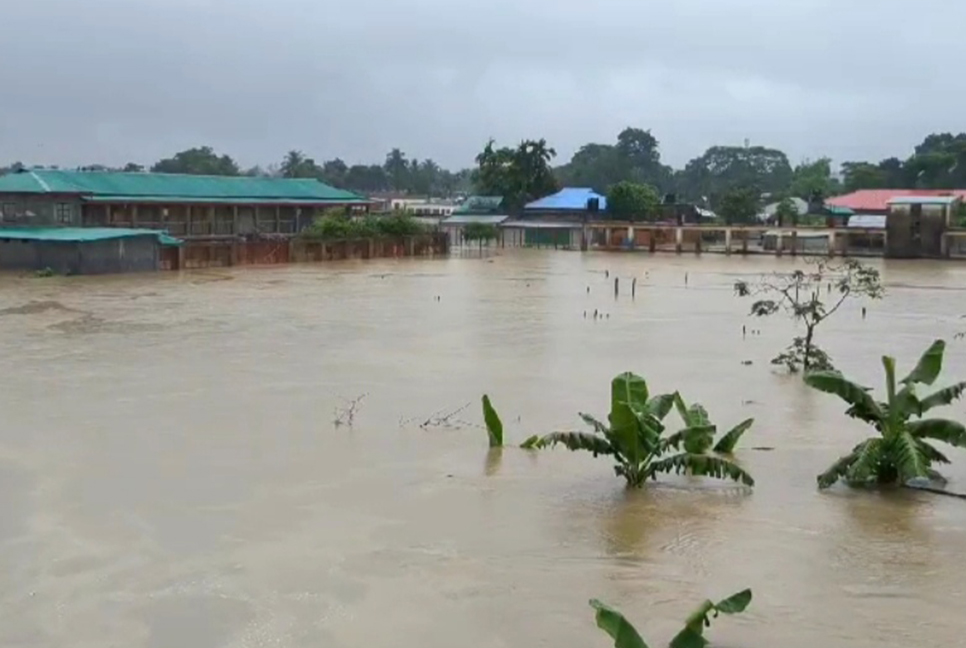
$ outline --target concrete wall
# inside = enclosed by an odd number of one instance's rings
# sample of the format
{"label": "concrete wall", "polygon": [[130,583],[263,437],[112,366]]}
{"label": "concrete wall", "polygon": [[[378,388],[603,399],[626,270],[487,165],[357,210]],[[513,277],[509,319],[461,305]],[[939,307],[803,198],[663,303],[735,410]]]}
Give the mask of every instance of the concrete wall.
{"label": "concrete wall", "polygon": [[76,226],[80,224],[81,212],[81,204],[79,198],[75,195],[28,194],[0,193],[0,226],[12,226],[21,227],[57,225],[64,226]]}
{"label": "concrete wall", "polygon": [[152,235],[87,242],[63,242],[39,241],[0,240],[0,269],[34,271],[49,268],[58,274],[70,275],[81,274],[100,274],[159,270],[159,244],[156,237]]}

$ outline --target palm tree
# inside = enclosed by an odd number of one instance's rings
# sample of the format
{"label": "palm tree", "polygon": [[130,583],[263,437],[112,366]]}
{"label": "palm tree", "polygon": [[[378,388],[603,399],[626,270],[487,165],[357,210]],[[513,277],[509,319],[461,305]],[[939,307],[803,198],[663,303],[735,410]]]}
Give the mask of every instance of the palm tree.
{"label": "palm tree", "polygon": [[398,192],[405,188],[410,169],[409,164],[404,153],[398,148],[394,148],[387,154],[384,166],[385,171],[391,178],[393,189]]}
{"label": "palm tree", "polygon": [[[539,447],[562,445],[573,451],[584,450],[596,455],[611,455],[615,461],[615,473],[625,479],[630,487],[641,487],[649,479],[654,479],[658,473],[682,473],[732,479],[750,486],[755,484],[751,475],[725,457],[707,453],[712,445],[716,428],[705,420],[692,419],[694,426],[686,418],[684,430],[664,437],[665,427],[663,421],[680,398],[676,393],[650,396],[646,382],[643,378],[632,373],[623,373],[612,381],[611,408],[608,425],[587,414],[580,414],[581,418],[593,428],[593,432],[558,432],[543,436],[534,446]],[[752,424],[746,421],[745,429]],[[736,439],[729,443],[732,448]]]}
{"label": "palm tree", "polygon": [[860,443],[817,478],[819,487],[825,489],[841,479],[854,486],[873,484],[904,484],[915,479],[946,480],[932,468],[933,463],[948,464],[949,459],[933,446],[931,441],[939,441],[955,446],[966,447],[966,427],[955,421],[939,418],[922,418],[924,414],[936,407],[948,405],[960,397],[966,389],[966,382],[960,382],[922,397],[917,392],[917,385],[932,386],[941,371],[945,347],[944,340],[936,340],[924,353],[911,373],[896,384],[894,358],[886,356],[882,358],[886,379],[886,402],[878,402],[870,395],[870,389],[852,382],[836,371],[813,372],[806,375],[805,382],[811,387],[837,396],[850,405],[845,414],[871,424],[880,434]]}

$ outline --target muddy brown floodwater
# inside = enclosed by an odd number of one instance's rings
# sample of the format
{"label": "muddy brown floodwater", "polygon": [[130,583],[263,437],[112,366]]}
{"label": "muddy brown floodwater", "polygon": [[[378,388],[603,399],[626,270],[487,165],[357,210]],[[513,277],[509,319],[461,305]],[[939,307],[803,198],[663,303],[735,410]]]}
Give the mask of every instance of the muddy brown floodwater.
{"label": "muddy brown floodwater", "polygon": [[[734,278],[793,266],[792,260],[519,251],[489,259],[395,260],[103,278],[0,278],[0,645],[7,647],[309,647],[318,648],[471,646],[475,648],[605,646],[586,601],[596,596],[624,610],[657,645],[670,636],[697,601],[752,586],[756,597],[747,615],[719,620],[712,635],[720,645],[738,648],[961,646],[966,502],[912,492],[884,495],[816,490],[814,477],[866,432],[837,402],[771,370],[766,361],[787,343],[791,325],[780,319],[752,322],[731,289]],[[512,448],[489,460],[478,405],[482,392],[490,393],[514,441],[536,432],[578,427],[577,411],[607,413],[609,378],[624,369],[640,372],[659,390],[679,388],[723,424],[756,417],[738,457],[759,481],[752,494],[726,483],[672,478],[628,494],[605,461],[559,449],[532,455]],[[882,352],[897,354],[902,370],[937,336],[950,339],[946,378],[966,377],[966,343],[951,338],[966,327],[966,264],[912,262],[881,265],[889,294],[862,319],[857,305],[842,312],[819,332],[819,341],[846,372],[879,388]],[[468,404],[464,426],[419,428],[432,413]],[[336,406],[366,392],[352,428],[332,426]],[[966,491],[966,452],[951,450],[950,489]],[[612,279],[620,276],[624,294],[615,302]],[[762,332],[742,340],[741,324]],[[637,297],[630,299],[630,278],[637,276]]]}

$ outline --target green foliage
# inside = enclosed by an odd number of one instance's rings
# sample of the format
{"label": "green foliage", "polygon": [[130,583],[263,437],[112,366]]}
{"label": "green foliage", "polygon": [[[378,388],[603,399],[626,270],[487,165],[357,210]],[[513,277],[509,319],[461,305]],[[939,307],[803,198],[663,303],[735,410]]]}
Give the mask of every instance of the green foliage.
{"label": "green foliage", "polygon": [[880,435],[860,443],[818,478],[819,488],[826,488],[840,479],[857,486],[871,484],[903,484],[915,479],[943,479],[932,467],[935,463],[949,463],[948,459],[932,445],[931,441],[939,441],[955,446],[966,447],[966,427],[953,420],[921,417],[934,408],[949,405],[966,391],[966,382],[961,382],[924,396],[918,395],[918,385],[930,386],[937,380],[942,367],[946,342],[938,339],[924,352],[916,366],[905,378],[896,383],[894,358],[886,356],[882,359],[886,377],[886,401],[878,402],[870,395],[870,389],[859,385],[832,371],[817,371],[806,374],[805,383],[814,388],[839,397],[848,404],[847,415],[872,425]]}
{"label": "green foliage", "polygon": [[838,180],[832,176],[831,159],[824,157],[812,162],[806,161],[795,167],[788,191],[791,195],[810,201],[819,202],[838,192],[840,188]]}
{"label": "green foliage", "polygon": [[615,144],[590,143],[583,146],[575,153],[570,162],[556,169],[556,174],[562,184],[572,186],[591,187],[602,193],[620,181],[651,185],[664,191],[671,191],[673,183],[673,170],[660,162],[659,143],[649,130],[627,127],[619,133]]}
{"label": "green foliage", "polygon": [[[733,615],[743,612],[752,601],[752,590],[746,589],[716,603],[706,600],[698,606],[686,620],[684,628],[670,641],[669,648],[704,648],[710,644],[704,636],[705,628],[710,627],[711,619],[716,618],[721,614]],[[617,610],[596,599],[592,599],[589,603],[595,611],[596,625],[614,640],[614,648],[649,648],[635,627]]]}
{"label": "green foliage", "polygon": [[312,224],[300,233],[302,238],[327,241],[375,238],[396,238],[421,235],[427,231],[426,227],[407,214],[378,217],[369,215],[359,218],[349,216],[339,210],[330,210],[314,220]]}
{"label": "green foliage", "polygon": [[558,187],[550,162],[556,155],[555,150],[547,145],[546,140],[524,140],[515,148],[495,148],[493,139],[489,141],[482,152],[476,157],[477,167],[474,182],[478,193],[502,196],[507,207],[512,210],[519,209],[528,202],[556,191]]}
{"label": "green foliage", "polygon": [[467,241],[478,241],[483,242],[497,239],[499,235],[499,229],[496,225],[484,223],[468,223],[463,229],[463,238]]}
{"label": "green foliage", "polygon": [[488,395],[483,395],[482,400],[484,419],[487,430],[490,448],[504,446],[503,426],[502,422],[494,408],[493,408]]}
{"label": "green foliage", "polygon": [[205,146],[186,150],[175,154],[172,158],[162,159],[151,168],[151,172],[162,173],[171,173],[201,175],[234,176],[239,175],[239,168],[235,161],[228,155],[218,156],[211,147]]}
{"label": "green foliage", "polygon": [[650,185],[640,184],[628,181],[622,181],[610,187],[607,196],[607,210],[610,215],[618,219],[625,219],[639,221],[655,221],[660,214],[661,199],[656,189]]}
{"label": "green foliage", "polygon": [[[736,190],[754,188],[757,198],[760,193],[781,193],[788,189],[792,176],[792,169],[785,153],[778,150],[759,146],[712,146],[703,155],[688,162],[685,168],[677,174],[676,181],[678,193],[693,200],[707,199],[714,210],[723,215],[722,207],[725,203],[725,196]],[[758,210],[753,210],[749,217],[753,217]],[[747,222],[736,218],[733,222]]]}
{"label": "green foliage", "polygon": [[781,353],[771,360],[771,364],[784,367],[790,373],[795,373],[804,368],[808,370],[831,370],[835,368],[830,356],[812,341],[808,342],[805,337],[796,336],[788,347]]}
{"label": "green foliage", "polygon": [[[751,475],[719,453],[730,453],[740,437],[754,421],[746,421],[730,431],[713,450],[716,427],[711,424],[703,407],[699,405],[687,406],[678,394],[664,394],[651,397],[645,379],[632,373],[623,373],[613,379],[611,387],[611,410],[606,424],[590,415],[581,413],[580,417],[594,432],[558,432],[545,435],[536,442],[535,447],[551,447],[559,444],[573,451],[590,451],[594,456],[607,455],[613,458],[615,473],[626,480],[629,487],[641,487],[648,479],[655,479],[657,474],[670,472],[730,479],[751,486],[755,484]],[[675,404],[685,425],[684,429],[668,436],[663,421]]]}
{"label": "green foliage", "polygon": [[742,223],[754,223],[760,208],[760,195],[757,189],[750,187],[737,187],[729,190],[723,194],[718,204],[717,211],[727,224]]}
{"label": "green foliage", "polygon": [[[490,448],[498,448],[504,446],[504,430],[502,422],[498,414],[492,404],[488,396],[484,394],[482,398],[482,403],[484,422],[487,430],[489,445]],[[534,435],[527,438],[520,446],[523,449],[539,449],[541,441],[539,436]]]}
{"label": "green foliage", "polygon": [[789,198],[783,198],[776,207],[775,216],[777,223],[781,226],[792,224],[796,224],[799,218],[799,214],[794,202]]}
{"label": "green foliage", "polygon": [[[760,278],[756,286],[744,281],[737,281],[733,288],[739,297],[764,296],[752,303],[751,314],[760,318],[782,312],[806,328],[804,337],[796,337],[788,349],[773,360],[773,364],[784,364],[790,371],[832,368],[831,358],[815,345],[814,337],[817,327],[835,313],[849,299],[879,299],[884,293],[878,270],[851,259],[839,262],[821,258],[805,259],[810,266],[808,271],[797,269],[790,273],[776,273]],[[828,305],[823,298],[824,294],[830,300]]]}

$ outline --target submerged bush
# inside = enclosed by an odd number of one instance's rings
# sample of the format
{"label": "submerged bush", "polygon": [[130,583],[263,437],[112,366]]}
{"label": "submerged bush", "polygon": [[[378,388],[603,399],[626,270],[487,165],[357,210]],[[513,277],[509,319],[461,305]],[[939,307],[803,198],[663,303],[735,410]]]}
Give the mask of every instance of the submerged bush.
{"label": "submerged bush", "polygon": [[426,232],[427,228],[409,215],[394,215],[379,217],[368,215],[359,218],[340,213],[327,212],[315,219],[311,225],[301,232],[301,236],[305,238],[324,240],[340,240],[415,236]]}

